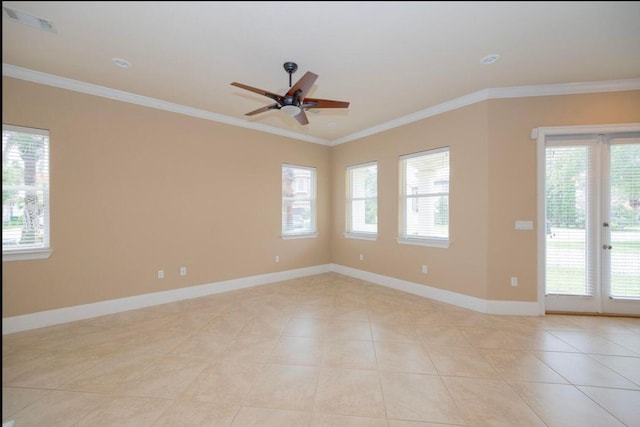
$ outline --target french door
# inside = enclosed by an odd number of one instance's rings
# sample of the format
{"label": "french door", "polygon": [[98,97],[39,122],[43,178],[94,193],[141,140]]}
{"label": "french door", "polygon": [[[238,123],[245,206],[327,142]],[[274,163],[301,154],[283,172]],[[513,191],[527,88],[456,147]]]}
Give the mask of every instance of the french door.
{"label": "french door", "polygon": [[640,134],[640,130],[622,131],[545,134],[542,154],[539,140],[539,157],[543,155],[543,206],[544,230],[540,231],[539,238],[542,242],[542,279],[544,283],[544,303],[546,312],[571,312],[640,315]]}

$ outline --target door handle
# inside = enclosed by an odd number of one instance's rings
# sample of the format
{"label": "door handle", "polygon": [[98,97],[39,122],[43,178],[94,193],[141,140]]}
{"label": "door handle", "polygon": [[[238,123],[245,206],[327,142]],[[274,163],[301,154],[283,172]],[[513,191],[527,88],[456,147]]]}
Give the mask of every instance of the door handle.
{"label": "door handle", "polygon": [[607,222],[603,222],[603,227],[609,227],[609,223]]}
{"label": "door handle", "polygon": [[612,248],[612,246],[610,245],[604,244],[603,247],[604,250],[611,250]]}

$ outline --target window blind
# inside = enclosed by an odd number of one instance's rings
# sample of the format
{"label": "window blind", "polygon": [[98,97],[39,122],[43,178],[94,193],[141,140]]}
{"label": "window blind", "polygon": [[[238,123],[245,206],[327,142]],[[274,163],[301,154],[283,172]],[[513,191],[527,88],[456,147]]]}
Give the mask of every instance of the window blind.
{"label": "window blind", "polygon": [[316,233],[316,172],[315,168],[291,165],[282,165],[282,236],[306,235]]}
{"label": "window blind", "polygon": [[24,128],[15,126],[3,125],[3,153],[2,157],[3,171],[3,254],[14,252],[43,249],[49,249],[49,133],[44,130]]}
{"label": "window blind", "polygon": [[609,204],[610,235],[608,244],[613,248],[606,253],[610,256],[610,297],[619,299],[640,298],[640,138],[615,138],[611,140],[609,160],[610,177]]}
{"label": "window blind", "polygon": [[348,185],[348,199],[346,204],[347,210],[347,233],[366,234],[373,235],[377,233],[377,163],[370,163],[361,165],[347,167]]}
{"label": "window blind", "polygon": [[449,180],[450,174],[449,147],[438,149],[400,157],[401,181],[401,208],[402,216],[400,233],[402,238],[413,239],[428,239],[449,240]]}
{"label": "window blind", "polygon": [[595,266],[590,251],[595,250],[592,241],[594,208],[593,199],[590,194],[595,184],[593,173],[593,144],[584,145],[578,142],[557,141],[547,143],[545,165],[546,247],[546,294],[592,296],[594,292]]}

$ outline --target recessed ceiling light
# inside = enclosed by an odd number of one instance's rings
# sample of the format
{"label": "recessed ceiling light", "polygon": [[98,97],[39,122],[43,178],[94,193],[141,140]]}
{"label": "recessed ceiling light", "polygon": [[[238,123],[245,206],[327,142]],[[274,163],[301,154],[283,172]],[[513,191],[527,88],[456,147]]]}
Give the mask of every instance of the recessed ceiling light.
{"label": "recessed ceiling light", "polygon": [[24,24],[44,30],[50,32],[56,32],[51,22],[33,15],[3,6],[4,11],[12,21]]}
{"label": "recessed ceiling light", "polygon": [[129,68],[133,65],[130,62],[124,59],[120,58],[112,58],[112,62],[119,67],[124,68]]}
{"label": "recessed ceiling light", "polygon": [[499,60],[500,59],[500,55],[498,54],[489,54],[481,59],[481,64],[486,65],[492,64]]}

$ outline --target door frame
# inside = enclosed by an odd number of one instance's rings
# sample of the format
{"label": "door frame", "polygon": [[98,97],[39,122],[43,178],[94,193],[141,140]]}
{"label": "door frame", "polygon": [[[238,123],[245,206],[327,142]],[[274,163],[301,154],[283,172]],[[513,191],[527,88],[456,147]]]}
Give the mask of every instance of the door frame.
{"label": "door frame", "polygon": [[625,132],[640,132],[640,123],[626,123],[624,124],[582,125],[572,126],[565,126],[543,127],[534,128],[531,133],[531,138],[536,140],[536,163],[537,215],[537,297],[538,311],[540,315],[545,315],[546,311],[545,296],[545,261],[546,257],[545,250],[546,233],[545,192],[545,144],[547,136],[558,135],[594,135]]}

